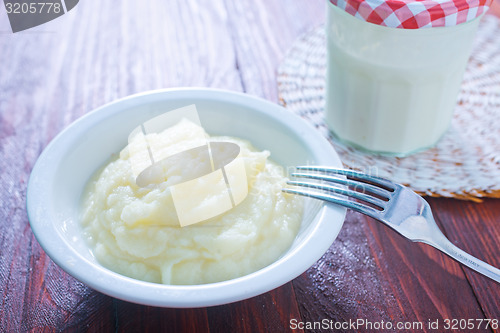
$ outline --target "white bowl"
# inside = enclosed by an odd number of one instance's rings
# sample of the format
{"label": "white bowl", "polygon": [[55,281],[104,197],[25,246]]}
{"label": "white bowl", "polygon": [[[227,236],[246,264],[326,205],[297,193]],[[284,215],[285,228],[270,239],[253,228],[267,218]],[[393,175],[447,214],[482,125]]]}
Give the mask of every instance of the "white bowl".
{"label": "white bowl", "polygon": [[271,290],[293,279],[305,271],[321,257],[338,235],[344,220],[345,209],[329,205],[316,205],[315,211],[308,207],[311,218],[305,217],[298,234],[290,249],[274,263],[256,272],[239,278],[217,283],[191,286],[165,285],[145,282],[130,278],[111,271],[98,263],[82,236],[79,218],[82,191],[93,173],[127,144],[128,134],[141,123],[166,111],[192,104],[197,106],[202,125],[210,134],[236,136],[251,141],[257,148],[271,150],[271,158],[283,166],[294,166],[306,163],[341,167],[341,163],[332,146],[312,127],[285,109],[267,101],[239,93],[210,89],[186,89],[152,91],[132,96],[104,106],[86,115],[72,124],[55,138],[42,153],[33,169],[28,186],[27,207],[31,227],[40,244],[52,260],[72,276],[98,291],[123,300],[148,305],[170,307],[196,307],[217,305],[245,299]]}

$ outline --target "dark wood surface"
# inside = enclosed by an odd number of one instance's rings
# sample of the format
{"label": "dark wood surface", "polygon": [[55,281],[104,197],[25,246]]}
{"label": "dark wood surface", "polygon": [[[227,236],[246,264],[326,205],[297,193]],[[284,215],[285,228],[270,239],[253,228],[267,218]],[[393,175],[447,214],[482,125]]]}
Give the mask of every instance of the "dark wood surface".
{"label": "dark wood surface", "polygon": [[[433,248],[406,240],[382,225],[357,213],[349,212],[343,230],[328,251],[313,267],[291,282],[268,293],[237,303],[202,309],[165,309],[138,305],[111,298],[93,290],[66,274],[48,258],[35,239],[28,222],[25,206],[27,180],[37,157],[54,136],[73,121],[94,108],[121,97],[151,89],[184,86],[214,87],[246,92],[277,102],[276,69],[288,49],[299,35],[324,22],[324,0],[263,0],[123,1],[83,1],[71,12],[53,21],[22,33],[11,34],[4,7],[0,10],[0,332],[52,331],[189,332],[271,332],[290,331],[290,320],[347,322],[361,319],[373,322],[423,322],[425,332],[439,332],[426,327],[429,321],[449,319],[500,319],[500,285],[458,264]],[[438,224],[453,243],[477,257],[500,268],[500,200],[485,200],[481,204],[450,199],[429,198]],[[478,331],[500,331],[482,328]]]}

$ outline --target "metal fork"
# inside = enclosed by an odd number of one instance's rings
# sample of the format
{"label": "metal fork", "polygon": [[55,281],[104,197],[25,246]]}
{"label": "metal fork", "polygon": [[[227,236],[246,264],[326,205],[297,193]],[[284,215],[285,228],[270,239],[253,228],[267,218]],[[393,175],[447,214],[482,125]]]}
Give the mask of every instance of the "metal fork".
{"label": "metal fork", "polygon": [[441,232],[434,219],[429,205],[423,198],[407,187],[382,178],[370,176],[356,171],[329,167],[315,166],[300,166],[296,169],[302,171],[290,174],[295,178],[306,178],[314,181],[288,181],[287,183],[295,188],[283,188],[284,192],[301,195],[326,201],[352,209],[380,221],[411,241],[426,243],[441,251],[462,264],[500,283],[500,270],[468,254],[451,243]]}

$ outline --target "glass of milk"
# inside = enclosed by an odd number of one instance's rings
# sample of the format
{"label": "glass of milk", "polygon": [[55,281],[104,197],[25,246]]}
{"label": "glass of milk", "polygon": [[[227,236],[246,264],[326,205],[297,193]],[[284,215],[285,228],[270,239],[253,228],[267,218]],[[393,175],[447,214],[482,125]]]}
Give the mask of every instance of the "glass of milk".
{"label": "glass of milk", "polygon": [[[471,51],[473,39],[481,16],[487,8],[488,2],[467,8],[466,12],[458,13],[443,5],[450,4],[457,6],[453,1],[440,1],[443,11],[425,13],[422,9],[432,1],[360,0],[332,0],[327,2],[327,75],[325,120],[334,135],[350,145],[374,152],[403,156],[431,147],[443,136],[450,124],[467,61]],[[397,6],[387,6],[375,14],[368,12],[377,6],[391,3],[409,6],[407,13],[398,18]]]}

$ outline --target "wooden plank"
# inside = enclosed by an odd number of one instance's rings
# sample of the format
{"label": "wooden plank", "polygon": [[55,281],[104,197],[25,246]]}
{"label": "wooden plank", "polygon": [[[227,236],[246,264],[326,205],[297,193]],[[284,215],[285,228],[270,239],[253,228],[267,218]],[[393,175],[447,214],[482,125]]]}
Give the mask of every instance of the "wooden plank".
{"label": "wooden plank", "polygon": [[[482,203],[464,202],[459,202],[455,200],[442,198],[432,198],[428,200],[436,207],[434,214],[439,223],[442,230],[455,245],[474,256],[496,267],[500,267],[500,200],[496,199],[486,199]],[[492,280],[481,275],[466,267],[462,267],[466,275],[472,286],[474,293],[480,304],[486,318],[493,319],[500,319],[500,285]]]}
{"label": "wooden plank", "polygon": [[113,307],[115,315],[114,322],[115,326],[114,328],[116,332],[141,332],[145,333],[168,332],[209,332],[207,312],[204,308],[192,309],[181,309],[163,308],[144,306],[119,300],[113,299]]}
{"label": "wooden plank", "polygon": [[[290,320],[301,318],[296,301],[292,283],[288,283],[283,286],[272,291],[264,294],[244,301],[207,309],[210,323],[210,330],[214,332],[246,332],[250,333],[259,332],[289,332]],[[296,330],[296,332],[301,332],[304,330]]]}
{"label": "wooden plank", "polygon": [[357,213],[349,212],[344,226],[338,238],[324,256],[310,269],[294,282],[301,313],[305,321],[316,321],[326,318],[340,323],[364,319],[373,322],[391,322],[395,328],[398,322],[422,323],[422,330],[428,332],[433,331],[427,327],[429,320],[443,320],[447,318],[485,318],[474,294],[459,265],[439,252],[426,245],[408,241],[380,223]]}
{"label": "wooden plank", "polygon": [[297,37],[323,22],[325,18],[325,0],[318,0],[298,1],[291,3],[275,0],[238,1],[226,0],[226,4],[228,11],[228,19],[231,26],[230,30],[234,40],[237,58],[237,63],[245,92],[265,98],[275,102],[278,102],[276,72],[280,62]]}

